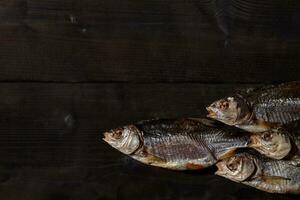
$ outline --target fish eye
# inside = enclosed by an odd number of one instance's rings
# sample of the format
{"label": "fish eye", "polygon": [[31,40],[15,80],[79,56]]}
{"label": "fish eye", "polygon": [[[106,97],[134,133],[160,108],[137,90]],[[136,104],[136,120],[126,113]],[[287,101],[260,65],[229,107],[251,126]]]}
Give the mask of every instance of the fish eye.
{"label": "fish eye", "polygon": [[112,133],[112,137],[116,139],[120,139],[122,135],[122,131],[123,130],[119,129],[113,132]]}
{"label": "fish eye", "polygon": [[227,165],[228,169],[232,171],[233,171],[237,170],[239,163],[240,162],[236,160]]}
{"label": "fish eye", "polygon": [[273,138],[273,134],[269,132],[264,134],[261,136],[262,139],[266,141],[269,141]]}
{"label": "fish eye", "polygon": [[219,105],[220,109],[224,110],[228,108],[229,106],[229,102],[224,100],[222,101],[221,101]]}

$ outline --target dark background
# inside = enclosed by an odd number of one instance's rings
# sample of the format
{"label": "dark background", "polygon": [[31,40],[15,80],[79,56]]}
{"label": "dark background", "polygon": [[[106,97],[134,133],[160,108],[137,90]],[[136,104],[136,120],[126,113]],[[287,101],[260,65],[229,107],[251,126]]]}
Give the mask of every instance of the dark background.
{"label": "dark background", "polygon": [[298,196],[269,194],[213,175],[211,170],[200,172],[175,172],[140,164],[111,148],[101,140],[101,133],[105,130],[141,120],[159,117],[164,118],[205,115],[205,106],[214,100],[230,93],[237,88],[296,80],[300,78],[300,0],[294,0],[103,0],[0,0],[0,198],[16,200],[42,200],[79,199],[95,200],[116,199],[161,199],[165,200],[222,199],[296,199]]}

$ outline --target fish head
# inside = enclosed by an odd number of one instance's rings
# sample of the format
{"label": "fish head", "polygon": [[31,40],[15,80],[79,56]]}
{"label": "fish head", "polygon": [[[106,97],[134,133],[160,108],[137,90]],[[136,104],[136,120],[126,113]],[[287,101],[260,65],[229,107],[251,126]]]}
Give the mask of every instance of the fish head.
{"label": "fish head", "polygon": [[256,169],[256,165],[254,161],[249,154],[237,154],[229,158],[227,158],[217,163],[216,165],[218,169],[215,174],[219,175],[234,181],[239,182],[246,180],[248,178],[253,175]]}
{"label": "fish head", "polygon": [[104,133],[104,137],[103,140],[116,149],[123,153],[128,155],[133,153],[142,146],[142,142],[141,137],[142,139],[142,133],[136,126],[132,125],[128,125],[121,128],[119,128],[113,129]]}
{"label": "fish head", "polygon": [[250,110],[248,105],[246,101],[242,98],[238,96],[233,96],[235,97],[230,97],[224,98],[214,102],[206,108],[208,112],[208,113],[207,117],[215,119],[229,125],[236,125],[241,123],[245,117],[249,115],[250,114]]}
{"label": "fish head", "polygon": [[291,150],[292,146],[290,139],[287,133],[284,131],[280,129],[273,129],[261,133],[257,133],[253,134],[250,138],[250,142],[249,147],[253,148],[259,152],[267,156],[268,157],[275,159],[281,159],[288,155]]}

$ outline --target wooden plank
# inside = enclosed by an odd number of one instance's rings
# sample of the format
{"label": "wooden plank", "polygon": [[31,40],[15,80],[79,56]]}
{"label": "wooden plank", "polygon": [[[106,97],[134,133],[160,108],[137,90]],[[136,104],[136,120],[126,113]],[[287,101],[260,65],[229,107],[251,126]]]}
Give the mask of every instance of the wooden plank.
{"label": "wooden plank", "polygon": [[214,199],[241,198],[245,196],[249,199],[293,199],[297,197],[284,197],[265,193],[212,175],[213,169],[202,172],[176,172],[143,165],[116,151],[101,141],[101,132],[107,129],[120,126],[144,119],[160,117],[196,116],[205,114],[204,106],[213,100],[231,92],[235,87],[244,87],[248,85],[216,84],[91,84],[20,83],[1,83],[0,91],[0,193],[8,199],[90,199]]}
{"label": "wooden plank", "polygon": [[299,36],[298,31],[300,21],[298,15],[300,8],[299,1],[289,1],[289,5],[282,0],[273,1],[231,0],[225,5],[210,1],[185,1],[181,0],[155,1],[148,2],[119,0],[101,1],[67,1],[49,0],[45,1],[31,0],[13,0],[0,3],[0,64],[1,68],[0,81],[13,81],[17,80],[30,81],[75,82],[138,82],[147,83],[154,82],[245,83],[275,82],[295,80],[299,79],[300,71],[298,64],[300,60]]}
{"label": "wooden plank", "polygon": [[265,193],[225,179],[212,175],[212,170],[193,172],[176,172],[143,165],[116,151],[100,140],[102,132],[107,129],[124,125],[138,120],[159,117],[197,116],[205,113],[203,107],[213,100],[231,92],[235,87],[243,87],[247,85],[180,84],[79,84],[30,83],[1,83],[0,88],[0,195],[12,200],[27,199],[33,200],[54,199],[186,199],[239,199],[247,196],[248,200],[265,199],[296,199],[297,196],[281,196]]}

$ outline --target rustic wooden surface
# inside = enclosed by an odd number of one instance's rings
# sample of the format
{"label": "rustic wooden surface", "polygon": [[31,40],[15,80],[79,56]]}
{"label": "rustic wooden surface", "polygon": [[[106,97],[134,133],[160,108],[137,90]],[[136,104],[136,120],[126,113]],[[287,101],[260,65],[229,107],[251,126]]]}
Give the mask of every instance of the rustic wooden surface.
{"label": "rustic wooden surface", "polygon": [[[144,82],[232,82],[236,83],[285,81],[298,79],[300,58],[299,40],[300,34],[300,0],[291,0],[287,3],[283,0],[174,0],[155,1],[125,0],[2,0],[0,4],[0,63],[1,69],[0,80],[7,81],[25,80],[30,81],[81,82],[95,81]],[[288,71],[290,75],[282,75]],[[234,72],[236,78],[231,78]]]}
{"label": "rustic wooden surface", "polygon": [[297,196],[268,194],[212,175],[213,169],[202,172],[176,172],[142,165],[111,148],[101,140],[101,133],[105,130],[145,119],[191,116],[203,116],[205,112],[204,106],[238,88],[285,81],[300,80],[300,1],[270,0],[167,0],[161,1],[119,0],[0,0],[0,162],[0,199],[52,200],[67,199],[152,199],[206,199],[297,199]]}

